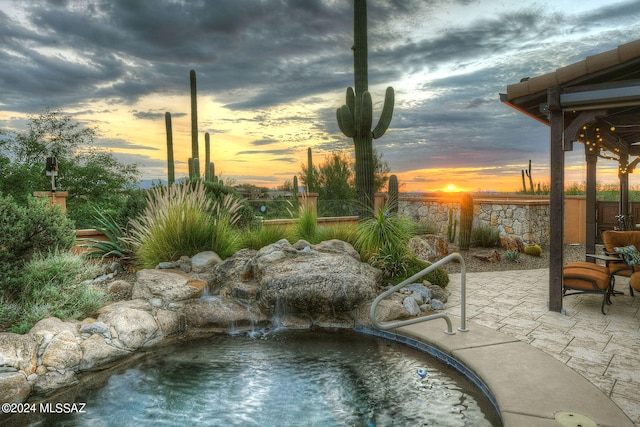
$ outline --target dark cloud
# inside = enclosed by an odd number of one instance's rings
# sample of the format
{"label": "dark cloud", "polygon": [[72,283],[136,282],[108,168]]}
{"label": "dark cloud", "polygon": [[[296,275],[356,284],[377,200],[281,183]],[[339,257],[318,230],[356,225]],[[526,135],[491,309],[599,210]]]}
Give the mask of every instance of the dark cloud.
{"label": "dark cloud", "polygon": [[[313,148],[321,153],[353,149],[351,140],[339,133],[334,112],[344,101],[345,88],[353,84],[351,1],[313,0],[258,1],[253,0],[173,1],[90,0],[79,2],[61,0],[12,2],[0,0],[0,111],[36,113],[47,107],[91,112],[97,102],[113,105],[132,105],[147,96],[189,95],[189,69],[196,69],[199,99],[212,98],[228,108],[231,117],[200,118],[201,127],[216,134],[216,121],[263,125],[264,134],[251,134],[253,146],[261,148],[284,143],[289,149],[240,150],[236,162],[255,154],[269,154],[284,164],[298,162],[292,154],[307,147],[309,141],[321,141]],[[470,17],[459,13],[480,4],[473,0],[382,0],[369,3],[369,81],[374,103],[374,121],[379,115],[385,85],[396,86],[396,105],[390,131],[375,143],[395,172],[452,165],[458,167],[484,166],[505,168],[532,160],[539,164],[548,164],[548,129],[501,104],[497,94],[522,77],[539,75],[637,38],[640,28],[640,0],[616,2],[578,13],[551,7],[555,3],[535,2],[507,8],[499,2],[487,2],[494,12]],[[131,109],[131,116],[141,120],[163,121],[165,109]],[[101,143],[114,148],[150,149],[116,137]],[[296,107],[300,115],[272,114],[273,108]],[[188,106],[178,106],[172,116],[178,119],[189,115]],[[273,130],[285,125],[299,130],[285,135]],[[444,13],[455,6],[458,15]],[[415,84],[403,87],[405,79]]]}

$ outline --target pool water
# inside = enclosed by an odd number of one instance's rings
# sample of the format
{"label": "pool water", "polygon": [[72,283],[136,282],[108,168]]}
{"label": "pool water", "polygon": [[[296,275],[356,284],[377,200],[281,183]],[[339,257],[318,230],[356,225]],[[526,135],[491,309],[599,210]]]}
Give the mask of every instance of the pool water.
{"label": "pool water", "polygon": [[193,425],[207,426],[500,426],[499,418],[486,397],[456,372],[419,351],[397,343],[355,333],[297,332],[280,332],[276,334],[252,336],[245,335],[221,336],[183,343],[158,351],[113,372],[102,387],[77,393],[77,402],[86,402],[85,414],[57,415],[36,421],[34,425],[69,426],[114,426],[118,425],[159,426]]}

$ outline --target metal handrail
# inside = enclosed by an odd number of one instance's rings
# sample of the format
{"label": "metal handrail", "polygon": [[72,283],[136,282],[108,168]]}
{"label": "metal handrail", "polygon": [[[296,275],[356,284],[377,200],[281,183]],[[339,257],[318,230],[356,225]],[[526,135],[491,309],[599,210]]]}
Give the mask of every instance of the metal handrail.
{"label": "metal handrail", "polygon": [[432,315],[419,317],[402,321],[382,322],[378,322],[376,318],[375,313],[378,304],[385,298],[400,289],[414,282],[444,264],[456,260],[461,263],[461,326],[457,329],[462,332],[468,332],[466,325],[466,312],[465,308],[466,302],[466,266],[463,258],[458,252],[454,252],[405,280],[382,293],[373,302],[370,309],[370,318],[372,323],[375,328],[385,330],[407,325],[441,318],[445,319],[447,326],[445,333],[451,335],[456,334],[453,330],[451,321],[446,313],[439,313]]}

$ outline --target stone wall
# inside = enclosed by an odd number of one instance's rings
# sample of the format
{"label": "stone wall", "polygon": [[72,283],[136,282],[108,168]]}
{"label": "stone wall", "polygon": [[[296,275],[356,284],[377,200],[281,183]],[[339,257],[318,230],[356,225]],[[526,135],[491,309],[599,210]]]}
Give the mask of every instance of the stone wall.
{"label": "stone wall", "polygon": [[[532,196],[488,197],[484,195],[472,195],[474,199],[474,215],[473,226],[488,226],[502,228],[507,234],[520,237],[523,241],[536,243],[542,246],[549,245],[549,231],[550,206],[548,197]],[[403,215],[420,222],[428,222],[434,224],[440,233],[446,236],[449,222],[449,211],[453,209],[453,218],[457,220],[459,225],[460,212],[459,196],[455,194],[424,194],[411,197],[399,197],[399,214]]]}

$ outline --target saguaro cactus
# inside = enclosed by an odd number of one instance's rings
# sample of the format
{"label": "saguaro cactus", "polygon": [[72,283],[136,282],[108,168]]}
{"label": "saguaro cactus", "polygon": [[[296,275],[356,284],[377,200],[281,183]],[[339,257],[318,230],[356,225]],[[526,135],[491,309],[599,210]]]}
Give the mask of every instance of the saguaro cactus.
{"label": "saguaro cactus", "polygon": [[460,201],[460,220],[459,243],[460,250],[467,250],[470,248],[471,234],[473,218],[473,199],[469,193],[462,193]]}
{"label": "saguaro cactus", "polygon": [[318,190],[317,187],[315,170],[313,166],[312,154],[312,150],[309,146],[308,151],[308,162],[305,180],[307,194],[308,193],[316,192]]}
{"label": "saguaro cactus", "polygon": [[399,186],[397,176],[394,174],[389,177],[388,188],[388,196],[390,211],[396,215],[398,211],[398,198]]}
{"label": "saguaro cactus", "polygon": [[190,70],[190,79],[191,101],[191,123],[192,145],[192,156],[190,164],[193,170],[190,170],[190,177],[194,177],[192,179],[200,179],[199,156],[198,138],[197,117],[197,105],[196,82],[196,75],[195,70]]}
{"label": "saguaro cactus", "polygon": [[394,91],[392,87],[388,87],[386,91],[382,113],[378,123],[372,131],[372,102],[368,87],[367,15],[366,0],[354,0],[354,44],[352,48],[354,55],[355,92],[350,86],[346,93],[346,104],[337,109],[337,121],[342,132],[348,137],[353,138],[355,150],[355,181],[358,200],[364,209],[365,216],[373,212],[374,194],[374,165],[372,139],[380,138],[387,130],[391,121],[394,105]]}
{"label": "saguaro cactus", "polygon": [[297,197],[299,187],[298,186],[298,178],[299,177],[295,176],[293,178],[293,191],[294,197]]}
{"label": "saguaro cactus", "polygon": [[167,139],[167,162],[168,170],[167,168],[168,180],[168,185],[174,184],[175,180],[174,158],[173,153],[173,148],[172,125],[171,114],[166,111],[165,116],[166,131]]}
{"label": "saguaro cactus", "polygon": [[206,132],[205,135],[205,181],[213,181],[214,179],[212,175],[211,174],[211,168],[210,163],[211,165],[210,156],[211,158],[210,145],[210,136],[208,132]]}

